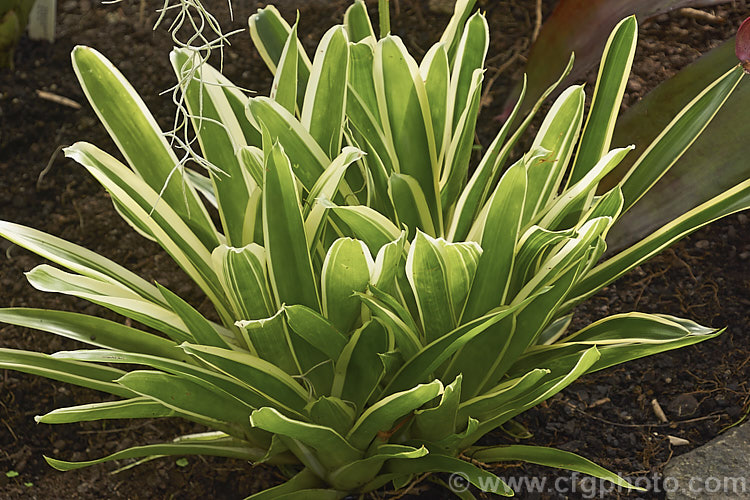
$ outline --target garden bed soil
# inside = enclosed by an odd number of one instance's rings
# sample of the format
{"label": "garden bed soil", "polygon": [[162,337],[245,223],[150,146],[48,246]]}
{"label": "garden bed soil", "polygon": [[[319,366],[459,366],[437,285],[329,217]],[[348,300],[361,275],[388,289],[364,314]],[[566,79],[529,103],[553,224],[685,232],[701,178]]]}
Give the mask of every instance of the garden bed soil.
{"label": "garden bed soil", "polygon": [[[750,302],[750,225],[747,214],[738,214],[708,226],[611,285],[577,311],[575,326],[581,326],[611,313],[631,311],[659,312],[691,318],[705,325],[728,329],[715,340],[619,366],[585,377],[550,400],[518,417],[534,435],[526,443],[558,447],[580,454],[627,477],[656,478],[670,459],[714,438],[723,429],[746,416],[750,405],[750,326],[747,313]],[[40,229],[95,250],[147,278],[158,281],[205,310],[200,294],[156,245],[143,239],[118,217],[103,189],[79,166],[59,153],[58,148],[83,139],[113,153],[117,150],[85,100],[71,68],[69,54],[76,44],[91,45],[113,61],[141,94],[163,128],[171,129],[174,109],[169,95],[158,95],[175,83],[167,57],[172,44],[164,29],[150,30],[161,2],[147,1],[142,11],[137,2],[101,5],[94,0],[61,0],[59,7],[58,40],[53,44],[22,39],[15,56],[15,70],[0,72],[0,218]],[[133,445],[160,442],[201,428],[179,420],[115,421],[53,426],[35,424],[33,417],[59,407],[101,400],[101,394],[33,376],[8,371],[0,372],[0,498],[240,498],[283,481],[274,469],[226,459],[190,457],[187,463],[165,458],[113,475],[114,463],[61,474],[44,463],[43,454],[74,461],[99,457]],[[634,103],[651,88],[731,35],[750,10],[745,0],[708,10],[726,21],[706,22],[674,12],[644,24],[624,106]],[[536,1],[480,0],[491,26],[490,75],[494,76],[515,52],[522,54],[501,73],[485,96],[478,139],[485,147],[498,127],[496,117],[519,72],[536,18]],[[79,300],[35,291],[22,276],[42,259],[0,240],[0,305],[75,310],[116,319],[114,314]],[[449,17],[432,11],[426,1],[400,0],[392,27],[418,57],[436,40]],[[277,5],[288,20],[299,10],[302,41],[310,51],[325,30],[342,19],[348,0],[280,0]],[[225,54],[224,73],[240,86],[266,94],[272,79],[245,33],[235,36]],[[0,346],[48,352],[78,348],[79,344],[35,331],[0,325]],[[548,481],[544,493],[521,491],[523,498],[564,498],[564,492],[551,491],[553,482],[572,489],[571,473],[517,463],[494,469],[502,477],[538,477]],[[234,2],[235,23],[221,16],[225,28],[241,27],[258,6],[253,2]],[[450,498],[448,494],[424,481],[409,493],[415,498]],[[39,97],[40,90],[71,98],[83,106],[78,110]],[[660,424],[651,401],[658,400],[670,422]],[[494,433],[488,442],[513,442],[505,433]],[[659,498],[658,487],[631,497]],[[689,444],[673,446],[669,436],[685,439]],[[543,14],[548,15],[554,2],[544,1]],[[587,494],[578,482],[578,494],[566,494],[573,498]]]}

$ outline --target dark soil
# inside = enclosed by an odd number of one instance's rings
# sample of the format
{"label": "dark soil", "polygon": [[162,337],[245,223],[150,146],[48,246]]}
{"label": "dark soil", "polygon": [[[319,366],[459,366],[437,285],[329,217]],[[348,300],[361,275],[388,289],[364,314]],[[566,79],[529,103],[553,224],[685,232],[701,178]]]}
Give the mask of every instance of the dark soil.
{"label": "dark soil", "polygon": [[[518,418],[535,436],[523,442],[572,450],[626,477],[656,478],[670,459],[712,439],[724,428],[741,420],[750,410],[750,326],[747,311],[750,300],[750,224],[745,214],[738,214],[703,229],[595,296],[576,316],[577,327],[609,314],[633,310],[680,315],[727,331],[716,340],[620,366],[584,378],[549,401]],[[115,63],[144,98],[164,129],[172,127],[173,109],[169,96],[158,94],[175,84],[167,56],[172,43],[163,30],[150,31],[160,2],[148,1],[141,17],[137,2],[103,6],[92,0],[62,0],[59,7],[58,41],[53,45],[23,39],[15,55],[16,71],[0,73],[0,218],[44,230],[97,251],[149,279],[156,280],[200,306],[201,299],[178,268],[156,246],[137,235],[117,216],[105,192],[76,164],[56,152],[57,148],[83,139],[111,152],[117,151],[83,97],[69,63],[69,53],[76,44],[93,45]],[[166,441],[180,434],[203,430],[180,420],[118,421],[57,426],[36,425],[32,417],[60,407],[100,400],[101,394],[10,371],[0,373],[0,498],[240,498],[282,481],[275,470],[234,460],[193,457],[181,468],[174,459],[163,459],[113,475],[114,464],[103,465],[64,474],[49,468],[42,454],[73,460],[95,458],[132,445]],[[745,1],[736,1],[710,11],[726,19],[725,23],[698,21],[675,12],[644,24],[626,105],[729,36],[750,11]],[[522,66],[522,55],[504,69],[501,65],[516,52],[525,53],[535,20],[534,0],[481,2],[491,24],[490,76],[499,76],[486,96],[479,138],[485,147],[499,124],[494,120]],[[42,260],[4,241],[0,241],[0,305],[76,310],[114,318],[111,313],[78,300],[34,291],[21,275]],[[447,23],[447,16],[432,12],[425,1],[401,0],[392,27],[420,57]],[[341,21],[348,0],[278,0],[279,9],[290,20],[299,8],[303,41],[310,51],[326,28]],[[272,79],[245,33],[236,36],[226,54],[224,73],[240,86],[266,93]],[[0,325],[0,346],[48,352],[80,347],[74,343],[28,330]],[[569,472],[516,464],[496,471],[501,477],[544,477],[548,489],[558,476],[570,490],[577,484],[576,498],[586,494],[586,483],[576,483]],[[234,1],[235,23],[223,18],[225,29],[242,26],[258,4]],[[39,89],[74,99],[83,106],[79,111],[36,96]],[[449,498],[440,489],[420,485],[411,493],[426,498]],[[652,408],[652,399],[662,404],[670,423],[661,425]],[[525,489],[523,498],[563,498],[562,493],[535,493]],[[671,446],[668,435],[687,439],[689,445]],[[496,433],[492,442],[510,442],[505,434]],[[659,498],[658,487],[641,496]],[[555,2],[544,1],[545,16]]]}

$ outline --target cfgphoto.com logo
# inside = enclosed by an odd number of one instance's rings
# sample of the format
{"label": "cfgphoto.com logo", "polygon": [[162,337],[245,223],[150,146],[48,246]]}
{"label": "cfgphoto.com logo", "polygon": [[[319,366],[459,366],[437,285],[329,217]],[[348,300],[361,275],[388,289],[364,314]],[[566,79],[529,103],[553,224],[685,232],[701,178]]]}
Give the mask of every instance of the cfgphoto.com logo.
{"label": "cfgphoto.com logo", "polygon": [[[476,486],[485,491],[501,490],[501,480],[518,494],[529,493],[559,493],[565,495],[576,494],[583,498],[609,498],[617,494],[633,493],[638,496],[638,491],[629,489],[609,481],[574,472],[570,476],[553,478],[533,476],[484,477],[477,478]],[[619,477],[632,485],[647,490],[639,493],[657,494],[684,491],[694,494],[703,494],[708,498],[712,495],[736,495],[740,498],[750,498],[750,484],[745,477],[692,477],[686,478],[664,477],[657,475],[648,476],[628,477],[618,474]],[[457,494],[469,490],[471,483],[464,473],[452,473],[448,480],[448,487]]]}

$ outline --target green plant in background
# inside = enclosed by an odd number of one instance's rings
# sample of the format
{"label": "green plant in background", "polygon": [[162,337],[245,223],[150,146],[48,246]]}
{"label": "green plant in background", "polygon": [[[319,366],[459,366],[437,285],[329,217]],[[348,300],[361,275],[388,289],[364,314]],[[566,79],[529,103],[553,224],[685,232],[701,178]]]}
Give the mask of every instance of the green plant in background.
{"label": "green plant in background", "polygon": [[[298,40],[296,26],[289,26],[271,6],[249,19],[253,41],[275,75],[270,97],[248,97],[191,51],[178,48],[170,55],[209,175],[172,175],[181,164],[140,98],[113,65],[93,49],[77,47],[72,62],[85,93],[131,168],[90,144],[78,143],[65,150],[107,188],[120,215],[145,237],[158,242],[208,297],[216,313],[207,317],[166,288],[151,284],[106,258],[48,234],[8,222],[0,222],[0,235],[72,271],[41,264],[26,275],[38,290],[70,294],[106,307],[159,333],[77,313],[21,308],[0,309],[0,321],[69,337],[95,347],[51,354],[0,348],[0,366],[100,390],[117,399],[54,410],[35,419],[46,424],[117,418],[180,417],[206,426],[210,432],[178,437],[172,442],[139,446],[86,462],[47,461],[60,471],[114,460],[206,453],[278,466],[292,478],[251,498],[341,498],[385,487],[400,489],[435,472],[459,473],[478,488],[505,495],[514,493],[503,481],[475,464],[520,460],[579,471],[629,487],[620,477],[571,452],[525,445],[477,446],[483,436],[563,389],[580,376],[621,362],[711,339],[720,332],[676,317],[635,313],[610,316],[574,333],[567,331],[575,305],[686,234],[711,221],[750,206],[750,180],[673,221],[616,256],[599,263],[610,227],[663,175],[711,119],[744,75],[739,65],[705,88],[641,154],[624,180],[604,195],[595,195],[598,184],[633,148],[608,149],[636,43],[635,18],[618,23],[605,50],[590,110],[585,116],[583,87],[565,89],[547,114],[530,150],[506,168],[511,150],[541,104],[541,98],[516,131],[503,126],[473,172],[469,171],[488,37],[486,20],[467,0],[460,1],[441,39],[418,64],[395,35],[376,38],[363,2],[354,2],[341,25],[327,31],[310,62]],[[219,213],[220,227],[215,227],[200,192]]]}
{"label": "green plant in background", "polygon": [[14,50],[28,23],[29,15],[34,4],[35,0],[0,0],[0,67],[13,67],[13,58]]}

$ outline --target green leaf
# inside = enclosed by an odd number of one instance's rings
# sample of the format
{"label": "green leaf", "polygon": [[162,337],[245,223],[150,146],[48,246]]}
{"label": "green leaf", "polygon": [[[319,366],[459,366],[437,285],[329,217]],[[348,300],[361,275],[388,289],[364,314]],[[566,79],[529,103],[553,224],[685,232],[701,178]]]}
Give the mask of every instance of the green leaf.
{"label": "green leaf", "polygon": [[0,309],[0,321],[15,325],[44,331],[92,345],[110,349],[130,351],[139,353],[165,357],[185,362],[189,359],[174,342],[143,331],[104,319],[88,315],[70,312],[38,309],[14,308]]}
{"label": "green leaf", "polygon": [[465,321],[481,316],[489,310],[504,303],[513,267],[515,243],[519,236],[526,197],[527,173],[524,163],[515,163],[503,176],[488,203],[486,219],[478,241],[483,251],[479,261],[476,273],[463,316]]}
{"label": "green leaf", "polygon": [[452,16],[440,39],[440,43],[444,44],[447,50],[449,60],[453,61],[466,22],[477,0],[457,0],[454,7],[454,11]]}
{"label": "green leaf", "polygon": [[566,332],[572,321],[573,315],[569,314],[555,320],[542,331],[537,340],[537,345],[547,345],[555,342]]}
{"label": "green leaf", "polygon": [[299,375],[301,371],[292,349],[291,343],[284,319],[283,310],[279,310],[275,315],[264,319],[238,321],[236,325],[244,330],[248,344],[254,350],[254,354],[266,361],[275,365],[290,375]]}
{"label": "green leaf", "polygon": [[277,303],[302,304],[320,312],[318,292],[305,234],[304,225],[292,167],[281,145],[277,144],[264,146],[268,148],[263,189],[263,223],[269,276]]}
{"label": "green leaf", "polygon": [[348,38],[344,26],[337,26],[330,29],[322,38],[316,51],[310,78],[307,85],[301,117],[302,124],[330,158],[335,158],[340,153],[346,103],[349,57]]}
{"label": "green leaf", "polygon": [[206,346],[183,344],[182,346],[185,351],[203,361],[209,366],[251,388],[264,394],[288,407],[293,410],[301,413],[308,401],[308,395],[296,381],[276,366],[253,355]]}
{"label": "green leaf", "polygon": [[370,271],[374,264],[369,250],[363,242],[349,238],[340,238],[331,245],[324,261],[321,276],[323,314],[339,332],[349,333],[361,316],[362,305],[355,292],[365,292],[370,279]]}
{"label": "green leaf", "polygon": [[[599,257],[603,249],[598,245],[601,241],[612,223],[612,218],[604,216],[585,222],[577,231],[575,237],[571,238],[564,242],[559,250],[549,256],[540,267],[540,271],[520,290],[513,301],[524,300],[528,295],[552,283],[555,279],[560,277],[572,266],[578,264],[585,264],[581,271],[588,270],[589,260],[594,261]],[[581,281],[578,277],[574,283],[577,287]],[[590,253],[599,251],[596,256]]]}
{"label": "green leaf", "polygon": [[432,453],[422,458],[405,460],[393,460],[386,465],[386,470],[396,472],[400,475],[407,473],[422,474],[429,472],[443,472],[457,475],[481,490],[505,496],[513,496],[514,492],[501,478],[470,463],[453,457]]}
{"label": "green leaf", "polygon": [[573,66],[574,58],[572,53],[565,69],[557,81],[550,86],[536,102],[529,113],[521,124],[506,142],[505,139],[522,105],[522,100],[526,94],[526,78],[524,77],[519,100],[512,109],[507,120],[491,144],[463,192],[459,198],[448,233],[451,240],[455,241],[465,239],[482,207],[493,189],[505,163],[510,155],[511,151],[533,119],[536,113],[549,96],[570,72]]}
{"label": "green leaf", "polygon": [[482,248],[476,242],[452,243],[441,243],[442,256],[446,266],[448,284],[454,317],[458,320],[462,317],[465,305],[477,271],[482,252]]}
{"label": "green leaf", "polygon": [[304,498],[310,500],[339,500],[347,496],[347,492],[329,489],[302,489],[291,493],[273,497],[278,500],[295,500],[298,498]]}
{"label": "green leaf", "polygon": [[388,36],[378,42],[375,49],[374,60],[374,81],[380,115],[386,134],[387,145],[392,152],[391,156],[397,158],[396,172],[408,175],[416,179],[423,191],[433,218],[433,223],[436,228],[442,228],[442,214],[439,197],[437,155],[426,89],[417,65],[398,37]]}
{"label": "green leaf", "polygon": [[311,344],[303,335],[291,335],[285,320],[284,307],[274,317],[267,320],[262,320],[238,323],[245,327],[252,338],[260,355],[271,363],[283,368],[290,374],[310,384],[307,387],[317,394],[325,394],[329,392],[333,376],[333,368],[331,360],[320,350],[314,346],[320,342],[319,338]]}
{"label": "green leaf", "polygon": [[100,255],[87,249],[40,231],[10,222],[0,221],[0,236],[49,260],[65,267],[79,274],[111,283],[117,283],[151,301],[164,306],[166,303],[157,288],[131,271]]}
{"label": "green leaf", "polygon": [[613,150],[601,157],[594,166],[587,170],[581,178],[557,198],[552,205],[544,215],[539,224],[544,227],[565,229],[563,222],[569,220],[580,221],[581,212],[588,208],[588,204],[593,197],[599,182],[607,173],[611,172],[635,146],[630,146]]}
{"label": "green leaf", "polygon": [[354,447],[362,450],[366,449],[379,433],[387,433],[392,430],[397,421],[439,395],[443,392],[443,384],[438,380],[425,384],[420,384],[408,390],[392,394],[380,400],[368,408],[357,420],[347,436],[347,440]]}
{"label": "green leaf", "polygon": [[[747,176],[745,138],[748,129],[742,111],[750,106],[750,82],[745,78],[739,84],[711,122],[675,165],[629,210],[607,236],[608,249],[616,251],[635,243],[651,232],[698,205],[746,180]],[[729,39],[661,84],[623,114],[617,124],[613,141],[618,144],[633,142],[637,151],[644,150],[662,131],[679,111],[696,95],[714,81],[716,77],[737,64],[734,39]],[[603,188],[608,188],[618,181],[636,158],[630,156],[613,173],[602,181]]]}
{"label": "green leaf", "polygon": [[[320,176],[311,189],[305,200],[303,208],[303,214],[305,218],[305,230],[309,241],[312,246],[319,241],[319,236],[323,230],[327,205],[320,200],[334,200],[343,184],[344,177],[350,166],[362,158],[364,153],[358,149],[346,146]],[[347,196],[347,202],[357,205],[356,197],[352,196]]]}
{"label": "green leaf", "polygon": [[429,206],[424,193],[417,180],[409,175],[394,173],[388,179],[388,193],[395,209],[400,225],[408,229],[409,237],[413,237],[420,229],[429,235],[434,236],[438,233],[434,226]]}
{"label": "green leaf", "polygon": [[[245,381],[241,381],[212,369],[165,358],[129,352],[105,350],[77,350],[75,351],[60,351],[53,354],[53,359],[90,361],[99,363],[126,364],[136,364],[158,369],[201,385],[209,390],[230,396],[247,405],[254,407],[274,405],[293,415],[295,410],[292,410],[261,391],[267,387],[262,380],[253,387],[249,386]],[[258,376],[247,380],[258,380]],[[126,373],[118,370],[120,375]],[[136,395],[129,392],[130,396]]]}
{"label": "green leaf", "polygon": [[286,315],[288,325],[294,333],[305,340],[317,349],[334,361],[338,359],[347,342],[347,338],[343,335],[325,318],[318,313],[302,305],[294,305],[290,306],[284,306],[284,311]]}
{"label": "green leaf", "polygon": [[621,190],[619,187],[615,187],[602,196],[595,197],[589,212],[585,215],[587,220],[592,220],[593,218],[605,216],[606,217],[612,217],[616,222],[619,221],[619,217],[624,203]]}
{"label": "green leaf", "polygon": [[[244,138],[245,143],[252,147],[260,147],[262,138],[260,131],[253,126],[246,117],[245,111],[249,98],[244,92],[221,73],[218,71],[211,72],[224,93],[228,103],[239,125]],[[188,174],[188,179],[195,184],[195,176]],[[190,174],[195,172],[190,169],[186,169],[186,173]],[[196,184],[196,188],[205,196],[205,194]],[[203,67],[214,69],[209,64]],[[261,182],[256,181],[256,185],[261,185]]]}
{"label": "green leaf", "polygon": [[536,99],[547,85],[555,79],[569,54],[575,53],[579,59],[574,70],[566,82],[583,80],[590,71],[598,63],[601,52],[613,27],[626,15],[635,14],[641,22],[683,7],[697,6],[696,0],[666,0],[662,1],[644,0],[627,0],[627,2],[613,2],[609,0],[588,0],[584,7],[575,0],[561,0],[553,13],[545,22],[528,56],[528,61],[524,71],[528,76],[530,84],[529,93],[532,99]]}
{"label": "green leaf", "polygon": [[183,417],[223,431],[238,438],[249,437],[250,430],[247,420],[254,408],[240,402],[236,399],[215,391],[208,389],[201,385],[175,375],[167,374],[157,371],[138,370],[127,373],[118,379],[117,383],[136,393],[155,400],[167,407],[178,411]]}
{"label": "green leaf", "polygon": [[65,150],[66,156],[74,159],[86,167],[89,171],[110,193],[120,204],[121,208],[127,208],[129,217],[147,226],[152,235],[175,261],[199,286],[209,297],[222,317],[228,316],[223,303],[224,299],[215,274],[210,264],[210,253],[174,210],[166,203],[159,203],[161,196],[115,159],[92,145],[84,143],[77,143]]}
{"label": "green leaf", "polygon": [[[271,72],[275,74],[287,40],[292,29],[274,6],[269,5],[248,18],[249,30],[253,43]],[[297,106],[302,109],[303,91],[307,85],[312,65],[301,43],[297,39],[298,68],[297,66],[298,89]]]}
{"label": "green leaf", "polygon": [[394,151],[388,146],[380,115],[374,82],[373,66],[374,60],[374,43],[363,42],[352,44],[350,48],[350,66],[346,116],[353,128],[358,134],[355,141],[353,137],[349,140],[367,153],[366,162],[374,177],[381,180],[388,177],[392,173],[396,171],[397,160]]}
{"label": "green leaf", "polygon": [[376,320],[382,324],[389,332],[393,337],[396,345],[405,358],[409,358],[414,355],[422,349],[422,345],[416,325],[412,322],[404,319],[404,316],[409,316],[408,312],[400,306],[396,309],[389,303],[385,301],[383,296],[375,296],[373,287],[370,287],[370,291],[373,295],[360,294],[359,297],[363,302],[371,311]]}
{"label": "green leaf", "polygon": [[234,314],[235,318],[248,320],[265,318],[270,316],[276,311],[276,305],[272,296],[266,273],[267,254],[264,248],[253,243],[241,248],[236,248],[223,245],[217,246],[211,254],[212,264]]}
{"label": "green leaf", "polygon": [[564,91],[555,102],[545,118],[532,145],[530,150],[540,149],[548,151],[547,155],[532,162],[528,168],[528,178],[527,199],[531,201],[524,208],[524,223],[532,219],[535,215],[546,207],[556,196],[564,178],[565,173],[579,135],[583,118],[585,94],[582,86],[573,86]]}
{"label": "green leaf", "polygon": [[264,159],[263,151],[259,148],[254,146],[245,146],[239,148],[236,153],[239,162],[242,166],[250,175],[258,186],[262,186],[263,181]]}
{"label": "green leaf", "polygon": [[510,153],[510,144],[504,143],[512,123],[515,118],[525,93],[525,87],[526,83],[524,78],[524,84],[519,102],[514,108],[509,117],[499,131],[488,148],[467,184],[463,188],[452,214],[447,235],[454,242],[465,238],[491,191],[496,174],[503,165]]}
{"label": "green leaf", "polygon": [[267,431],[302,443],[312,448],[317,452],[316,456],[325,468],[338,468],[361,457],[361,453],[353,447],[339,434],[327,427],[289,419],[272,408],[262,408],[254,411],[250,417],[250,421],[253,426]]}
{"label": "green leaf", "polygon": [[415,447],[392,444],[385,444],[377,447],[375,451],[368,457],[346,465],[335,471],[333,471],[329,477],[330,483],[338,489],[344,491],[354,491],[368,482],[373,479],[377,472],[387,460],[392,460],[399,459],[404,460],[420,458],[426,456],[429,452],[425,447],[415,448]]}
{"label": "green leaf", "polygon": [[59,424],[122,418],[128,419],[143,418],[154,418],[175,416],[179,413],[147,397],[130,398],[132,399],[87,404],[64,408],[59,408],[40,416],[35,417],[36,423]]}
{"label": "green leaf", "polygon": [[592,295],[597,291],[686,235],[713,221],[730,214],[750,208],[750,181],[746,181],[691,210],[670,223],[663,226],[634,245],[599,264],[590,271],[576,286],[571,292],[569,300],[564,306],[564,310]]}
{"label": "green leaf", "polygon": [[299,60],[297,31],[298,21],[292,28],[288,36],[278,63],[277,69],[275,73],[269,97],[279,103],[291,114],[295,114],[297,106],[298,95],[302,93],[299,98],[304,99],[304,88],[298,89],[297,73]]}
{"label": "green leaf", "polygon": [[[228,244],[240,247],[253,242],[253,221],[245,217],[246,208],[253,191],[258,187],[249,172],[241,166],[235,153],[238,148],[247,146],[243,130],[222,86],[226,84],[218,71],[200,60],[200,55],[187,49],[175,49],[170,54],[170,59],[183,91],[185,104],[190,114],[193,127],[204,158],[215,168],[208,168],[213,185],[223,229]],[[206,248],[212,251],[214,245]]]}
{"label": "green leaf", "polygon": [[347,116],[367,140],[376,142],[378,154],[384,161],[390,161],[389,154],[385,148],[385,138],[380,115],[374,81],[373,65],[374,61],[374,40],[370,39],[350,44],[350,61],[348,89],[349,93],[347,100]]}
{"label": "green leaf", "polygon": [[461,114],[458,118],[454,132],[446,154],[445,167],[440,181],[442,205],[447,214],[451,212],[467,182],[470,161],[475,139],[477,119],[480,107],[481,89],[483,78],[483,70],[477,69],[472,76],[466,103]]}
{"label": "green leaf", "polygon": [[[259,97],[249,99],[246,111],[247,117],[254,126],[259,129],[267,129],[273,141],[279,143],[288,157],[293,167],[294,173],[306,190],[310,190],[330,163],[330,159],[303,125],[288,111],[278,103],[266,97]],[[267,149],[264,144],[264,151],[270,151],[270,145]]]}
{"label": "green leaf", "polygon": [[550,372],[549,370],[538,368],[526,372],[526,373],[504,381],[497,386],[461,403],[458,410],[457,421],[466,421],[470,418],[481,420],[489,419],[497,415],[500,409],[511,406],[514,402],[530,393]]}
{"label": "green leaf", "polygon": [[515,297],[518,293],[533,277],[539,273],[543,264],[561,244],[568,241],[575,236],[575,229],[552,231],[533,225],[518,239],[512,279],[508,292],[508,297]]}
{"label": "green leaf", "polygon": [[625,212],[643,196],[682,155],[713,118],[743,77],[744,73],[743,69],[737,66],[727,72],[699,94],[682,110],[642,154],[620,184],[625,201],[623,212]]}
{"label": "green leaf", "polygon": [[384,245],[378,250],[371,275],[371,284],[386,293],[392,292],[396,286],[396,276],[403,258],[406,241],[406,232],[403,232],[401,236],[396,240]]}
{"label": "green leaf", "polygon": [[354,404],[358,413],[362,411],[384,375],[385,369],[383,361],[379,355],[391,351],[393,347],[393,342],[384,328],[378,322],[368,322],[353,333],[336,362],[331,395]]}
{"label": "green leaf", "polygon": [[438,338],[422,349],[405,363],[399,370],[384,391],[384,394],[389,394],[395,391],[403,390],[416,384],[422,382],[444,362],[469,341],[482,333],[495,324],[515,311],[516,308],[505,308],[490,313],[458,327],[454,330]]}
{"label": "green leaf", "polygon": [[509,372],[516,373],[531,366],[542,366],[551,370],[554,377],[568,371],[582,351],[593,345],[600,349],[601,358],[589,368],[589,372],[597,371],[621,363],[649,355],[693,344],[710,339],[719,334],[719,330],[703,327],[693,322],[663,315],[649,315],[641,313],[629,313],[605,318],[569,336],[549,345],[532,347],[517,360]]}
{"label": "green leaf", "polygon": [[[542,264],[541,269],[524,287],[513,300],[512,305],[530,299],[527,293],[540,294],[516,315],[513,322],[504,321],[465,347],[462,352],[459,366],[463,367],[465,393],[471,396],[475,395],[483,389],[495,384],[510,367],[524,350],[535,342],[537,337],[553,318],[555,313],[571,288],[581,274],[598,256],[596,252],[602,239],[602,234],[611,222],[610,218],[599,218],[586,223],[582,227],[578,236],[570,240]],[[492,352],[491,357],[486,354],[488,350]],[[476,366],[481,366],[483,370],[477,370]],[[479,385],[473,385],[480,379]],[[485,359],[480,364],[479,359]]]}
{"label": "green leaf", "polygon": [[635,16],[631,16],[619,22],[609,37],[602,56],[592,102],[570,176],[567,185],[573,185],[586,175],[589,168],[597,164],[609,149],[626,84],[629,76],[637,43],[638,28]]}
{"label": "green leaf", "polygon": [[192,336],[179,317],[171,310],[144,300],[135,294],[120,286],[85,277],[68,273],[44,264],[35,268],[26,274],[29,283],[37,289],[41,291],[61,293],[82,298],[103,306],[162,332],[174,341],[179,342],[187,340],[192,340]]}
{"label": "green leaf", "polygon": [[349,430],[354,422],[355,416],[355,409],[348,403],[338,398],[324,396],[309,405],[308,412],[313,423],[331,428],[336,432],[342,435],[346,434]]}
{"label": "green leaf", "polygon": [[418,231],[416,237],[411,245],[406,263],[406,274],[417,302],[425,343],[429,343],[456,327],[457,321],[453,314],[454,309],[451,299],[447,267],[440,250],[440,242]]}
{"label": "green leaf", "polygon": [[319,477],[309,468],[304,468],[286,482],[274,487],[269,488],[250,496],[245,500],[278,500],[286,497],[289,500],[293,500],[293,495],[303,495],[306,499],[310,498],[308,495],[310,491],[320,491],[312,488],[317,488],[325,486],[324,481]]}
{"label": "green leaf", "polygon": [[576,471],[596,477],[613,483],[618,486],[641,491],[646,491],[644,488],[633,486],[619,476],[574,453],[547,447],[522,445],[511,445],[507,446],[487,447],[477,447],[469,450],[468,455],[473,459],[485,463],[512,461],[522,461],[552,467]]}
{"label": "green leaf", "polygon": [[413,431],[418,438],[432,442],[438,441],[454,434],[457,429],[457,413],[461,397],[461,389],[462,375],[459,374],[451,384],[445,387],[439,403],[434,407],[415,411]]}
{"label": "green leaf", "polygon": [[472,433],[468,435],[461,444],[459,448],[465,448],[490,431],[503,424],[527,409],[535,406],[562,390],[588,371],[593,364],[599,359],[600,354],[595,346],[579,354],[574,365],[560,377],[546,380],[542,385],[531,391],[527,391],[504,407],[495,410],[492,417],[481,422]]}
{"label": "green leaf", "polygon": [[381,247],[399,238],[402,233],[389,219],[377,211],[365,206],[338,206],[327,200],[319,200],[319,202],[328,208],[334,217],[349,227],[354,238],[364,241],[372,254],[376,253]]}
{"label": "green leaf", "polygon": [[137,396],[134,392],[113,382],[127,372],[113,368],[75,361],[56,359],[46,354],[13,349],[0,348],[0,368],[12,370],[42,376],[46,378],[97,390],[125,398]]}
{"label": "green leaf", "polygon": [[114,460],[124,460],[137,458],[196,454],[234,458],[244,460],[255,461],[263,456],[264,450],[250,446],[239,440],[231,438],[224,438],[212,441],[200,442],[176,442],[133,447],[126,449],[96,460],[76,462],[69,462],[55,459],[45,456],[44,458],[51,467],[61,471],[66,471],[78,469]]}
{"label": "green leaf", "polygon": [[219,243],[218,235],[205,208],[192,187],[180,181],[179,176],[172,175],[179,161],[167,142],[160,128],[140,97],[119,71],[97,51],[88,47],[78,46],[72,52],[73,67],[88,100],[128,163],[151,189],[162,196],[166,202],[206,247],[212,248]]}
{"label": "green leaf", "polygon": [[485,59],[489,45],[489,30],[486,19],[481,12],[477,12],[467,20],[455,54],[452,58],[453,63],[452,67],[450,97],[452,122],[451,130],[455,133],[458,129],[458,125],[464,111],[472,101],[470,95],[477,79],[482,80],[476,76],[478,69],[480,76],[483,71]]}
{"label": "green leaf", "polygon": [[430,109],[430,113],[438,158],[438,164],[443,164],[443,160],[451,135],[447,129],[448,110],[450,105],[449,95],[450,85],[450,67],[445,44],[439,43],[432,46],[424,57],[420,65],[420,73],[425,83],[425,88]]}
{"label": "green leaf", "polygon": [[357,0],[347,8],[344,17],[344,27],[346,28],[348,36],[352,43],[356,43],[368,37],[376,37],[367,11],[366,3],[362,0]]}
{"label": "green leaf", "polygon": [[165,299],[170,303],[171,308],[184,324],[190,334],[192,341],[202,344],[225,348],[230,347],[230,343],[236,345],[240,343],[234,335],[232,331],[217,328],[199,312],[184,300],[169,290],[159,285],[159,288]]}
{"label": "green leaf", "polygon": [[185,180],[191,183],[198,193],[199,193],[208,201],[210,205],[216,208],[218,204],[214,193],[214,189],[209,178],[189,168],[184,169]]}

